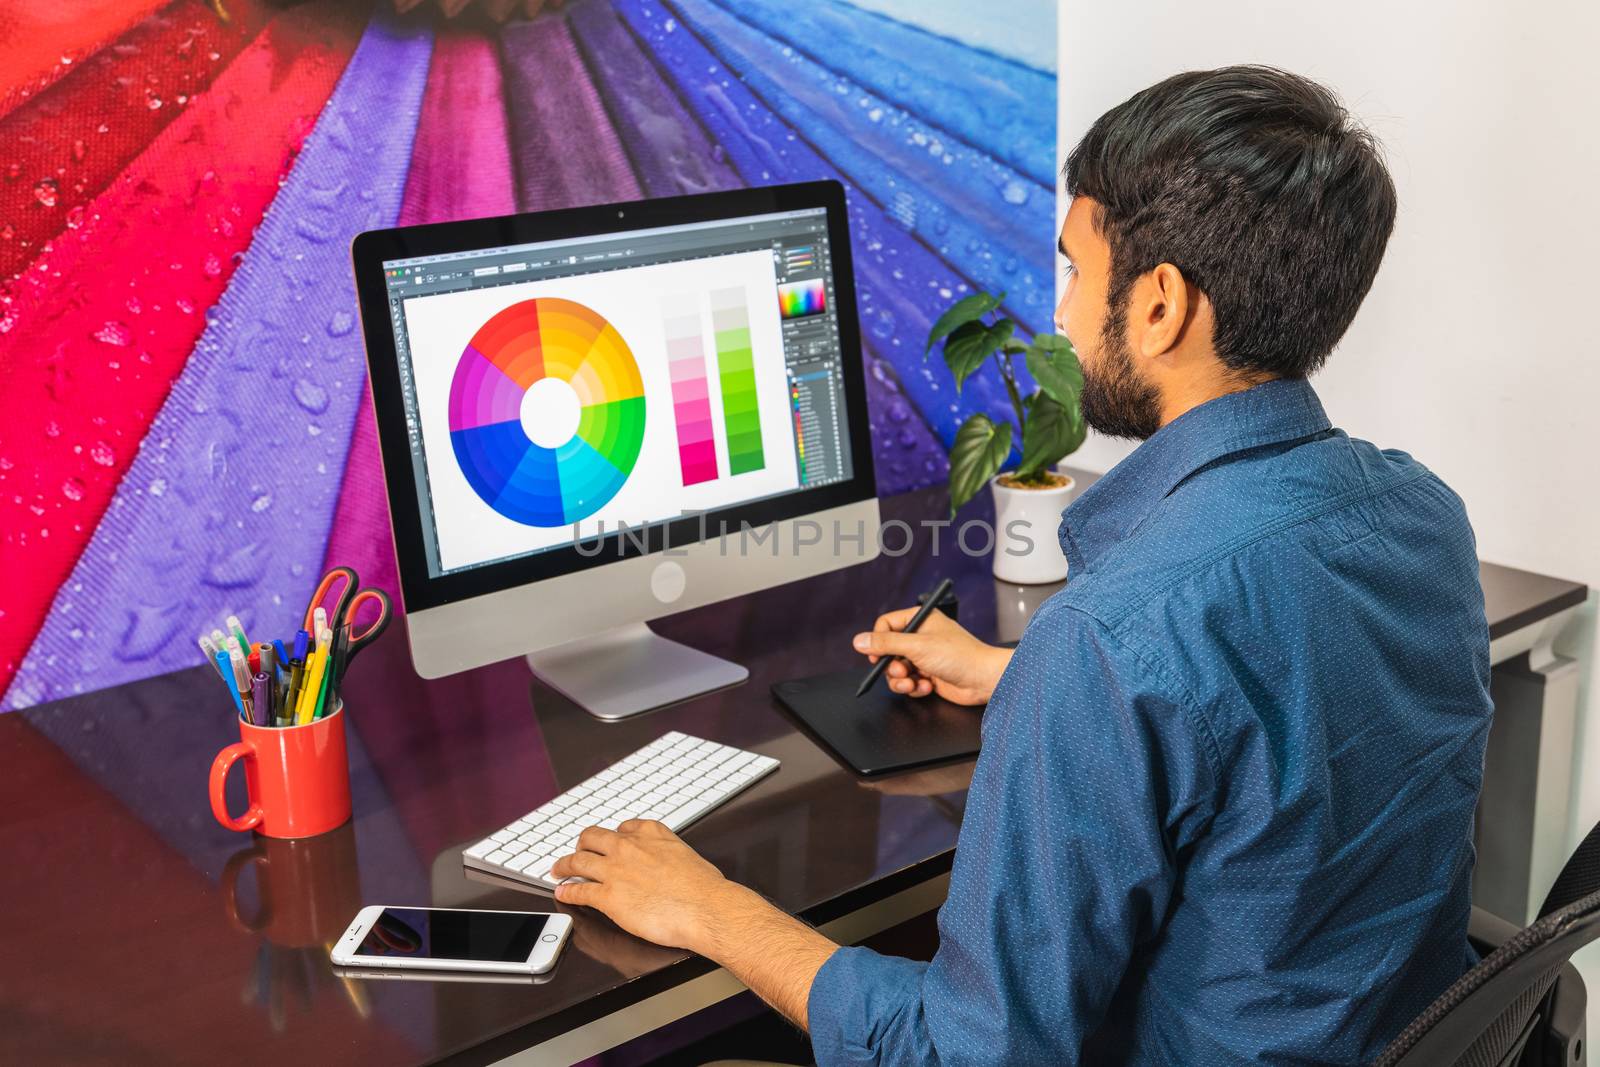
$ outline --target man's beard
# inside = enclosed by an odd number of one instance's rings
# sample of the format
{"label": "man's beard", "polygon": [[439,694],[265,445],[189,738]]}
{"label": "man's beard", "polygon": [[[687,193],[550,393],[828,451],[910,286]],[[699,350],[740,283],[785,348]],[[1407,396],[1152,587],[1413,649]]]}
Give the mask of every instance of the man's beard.
{"label": "man's beard", "polygon": [[1108,316],[1101,337],[1101,351],[1092,371],[1088,365],[1082,366],[1084,381],[1081,397],[1082,412],[1088,426],[1106,436],[1139,440],[1149,439],[1160,427],[1160,408],[1158,391],[1138,375],[1126,337],[1124,312],[1119,311]]}

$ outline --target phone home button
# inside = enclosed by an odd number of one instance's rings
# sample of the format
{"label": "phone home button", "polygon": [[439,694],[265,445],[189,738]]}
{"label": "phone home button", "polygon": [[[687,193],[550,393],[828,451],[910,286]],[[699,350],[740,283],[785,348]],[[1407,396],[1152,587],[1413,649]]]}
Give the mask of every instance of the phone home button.
{"label": "phone home button", "polygon": [[558,936],[554,934],[547,934],[542,936],[541,940],[546,943],[554,943],[559,940]]}

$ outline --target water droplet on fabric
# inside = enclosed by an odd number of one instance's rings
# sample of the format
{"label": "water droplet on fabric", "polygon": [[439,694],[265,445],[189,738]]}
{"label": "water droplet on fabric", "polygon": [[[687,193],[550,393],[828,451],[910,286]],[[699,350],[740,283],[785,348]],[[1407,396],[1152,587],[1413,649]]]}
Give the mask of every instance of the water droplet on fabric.
{"label": "water droplet on fabric", "polygon": [[272,503],[272,497],[270,493],[263,493],[255,498],[252,502],[251,506],[251,510],[256,513],[261,513],[268,509]]}
{"label": "water droplet on fabric", "polygon": [[214,254],[208,254],[204,260],[202,268],[205,275],[209,277],[218,277],[222,270],[222,265],[218,257]]}
{"label": "water droplet on fabric", "polygon": [[129,344],[132,338],[132,332],[130,328],[119,321],[112,320],[107,322],[92,335],[95,339],[107,344],[118,346],[125,346]]}
{"label": "water droplet on fabric", "polygon": [[92,461],[98,465],[108,467],[113,466],[117,460],[112,448],[102,440],[90,447],[89,454]]}
{"label": "water droplet on fabric", "polygon": [[81,481],[75,478],[68,478],[62,485],[61,490],[63,495],[68,499],[74,501],[81,501],[85,492],[85,486]]}
{"label": "water droplet on fabric", "polygon": [[1004,185],[1001,190],[1002,197],[1006,203],[1013,205],[1021,205],[1026,203],[1029,197],[1028,189],[1022,182],[1015,179],[1010,179]]}
{"label": "water droplet on fabric", "polygon": [[295,400],[306,411],[313,414],[321,414],[327,409],[329,402],[329,396],[326,390],[320,386],[306,379],[299,379],[295,384],[292,391]]}
{"label": "water droplet on fabric", "polygon": [[348,334],[353,326],[354,318],[349,312],[341,310],[334,313],[328,324],[327,331],[331,336],[338,337]]}
{"label": "water droplet on fabric", "polygon": [[35,186],[33,192],[36,202],[47,208],[53,208],[58,203],[59,193],[59,186],[56,180],[52,178],[43,178]]}

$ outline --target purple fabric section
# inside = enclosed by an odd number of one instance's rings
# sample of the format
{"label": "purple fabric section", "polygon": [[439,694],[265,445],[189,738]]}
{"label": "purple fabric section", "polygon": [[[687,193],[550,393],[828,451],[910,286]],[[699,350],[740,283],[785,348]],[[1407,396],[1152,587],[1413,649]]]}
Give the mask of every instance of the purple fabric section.
{"label": "purple fabric section", "polygon": [[669,196],[743,187],[743,183],[723,153],[687,111],[629,31],[622,24],[608,0],[584,0],[568,13],[574,37],[605,101],[616,120],[616,128],[645,192],[651,196]]}
{"label": "purple fabric section", "polygon": [[520,210],[531,211],[637,199],[643,195],[616,132],[581,59],[566,21],[557,16],[506,25],[501,38],[517,183],[517,203]]}
{"label": "purple fabric section", "polygon": [[375,16],[222,298],[208,314],[208,326],[144,440],[98,529],[52,606],[48,619],[6,695],[9,706],[23,706],[195,664],[194,634],[236,612],[254,634],[291,634],[314,583],[328,537],[364,378],[365,359],[348,259],[349,242],[357,232],[393,224],[398,212],[431,49],[430,32]]}
{"label": "purple fabric section", "polygon": [[[399,219],[401,225],[508,214],[516,211],[500,68],[495,49],[487,37],[451,32],[440,36],[433,54]],[[325,565],[343,564],[353,567],[366,585],[384,589],[397,606],[402,603],[370,393],[365,391],[353,434],[335,522],[327,546]]]}

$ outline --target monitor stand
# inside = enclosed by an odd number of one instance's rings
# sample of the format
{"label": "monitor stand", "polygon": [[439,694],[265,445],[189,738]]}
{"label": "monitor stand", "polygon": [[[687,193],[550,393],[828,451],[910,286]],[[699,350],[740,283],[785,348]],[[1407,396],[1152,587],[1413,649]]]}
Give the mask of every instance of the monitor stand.
{"label": "monitor stand", "polygon": [[745,667],[657,635],[642,621],[526,655],[528,666],[547,684],[601,720],[617,720],[742,683],[750,676]]}

